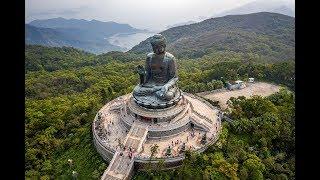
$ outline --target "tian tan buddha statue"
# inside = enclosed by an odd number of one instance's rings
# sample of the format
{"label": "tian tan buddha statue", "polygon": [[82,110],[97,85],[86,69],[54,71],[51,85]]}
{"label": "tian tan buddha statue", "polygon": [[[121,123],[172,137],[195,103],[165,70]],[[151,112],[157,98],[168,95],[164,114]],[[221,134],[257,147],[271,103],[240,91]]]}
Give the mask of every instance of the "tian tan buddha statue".
{"label": "tian tan buddha statue", "polygon": [[140,76],[140,83],[134,88],[133,93],[134,98],[137,103],[143,106],[148,106],[159,107],[163,106],[167,107],[175,103],[180,99],[181,93],[176,84],[178,80],[177,71],[177,66],[173,55],[165,51],[166,45],[166,39],[161,34],[157,34],[152,37],[150,41],[153,51],[153,53],[148,53],[146,60],[145,68],[141,66],[138,66],[138,73]]}

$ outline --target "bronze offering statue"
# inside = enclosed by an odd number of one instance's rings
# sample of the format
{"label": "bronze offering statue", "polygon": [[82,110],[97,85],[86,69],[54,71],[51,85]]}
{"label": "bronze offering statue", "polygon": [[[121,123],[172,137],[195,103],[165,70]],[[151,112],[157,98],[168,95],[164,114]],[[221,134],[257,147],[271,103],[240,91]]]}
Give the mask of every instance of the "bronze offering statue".
{"label": "bronze offering statue", "polygon": [[152,46],[153,52],[148,54],[146,59],[145,70],[142,66],[138,66],[138,73],[140,76],[140,84],[134,88],[133,95],[137,103],[140,105],[153,108],[159,108],[168,107],[174,104],[180,99],[181,93],[176,84],[178,80],[177,71],[177,66],[175,61],[175,57],[171,54],[165,51],[166,45],[166,40],[161,34],[157,34],[152,37],[150,42]]}

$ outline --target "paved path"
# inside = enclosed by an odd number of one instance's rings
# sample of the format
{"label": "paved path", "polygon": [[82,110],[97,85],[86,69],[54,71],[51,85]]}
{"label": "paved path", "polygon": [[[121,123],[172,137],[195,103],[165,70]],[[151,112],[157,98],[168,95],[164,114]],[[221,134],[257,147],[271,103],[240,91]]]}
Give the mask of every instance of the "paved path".
{"label": "paved path", "polygon": [[219,105],[220,105],[222,110],[224,110],[228,108],[227,102],[231,97],[235,97],[244,96],[248,98],[254,95],[264,96],[268,96],[279,91],[281,87],[273,84],[262,82],[257,82],[252,84],[250,83],[249,82],[248,86],[242,89],[236,90],[232,90],[232,91],[224,89],[224,90],[211,93],[203,92],[205,93],[198,93],[198,95],[208,99],[210,99],[214,101],[219,101]]}

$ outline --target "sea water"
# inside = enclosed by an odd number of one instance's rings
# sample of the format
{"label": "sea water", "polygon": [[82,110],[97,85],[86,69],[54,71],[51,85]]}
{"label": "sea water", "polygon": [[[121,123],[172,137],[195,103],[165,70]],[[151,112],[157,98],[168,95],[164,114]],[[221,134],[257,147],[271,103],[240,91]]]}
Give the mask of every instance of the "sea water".
{"label": "sea water", "polygon": [[127,51],[129,50],[136,45],[137,45],[142,41],[152,36],[157,33],[151,32],[140,32],[138,33],[119,33],[114,35],[107,38],[106,38],[110,44],[122,47],[124,50],[122,51]]}

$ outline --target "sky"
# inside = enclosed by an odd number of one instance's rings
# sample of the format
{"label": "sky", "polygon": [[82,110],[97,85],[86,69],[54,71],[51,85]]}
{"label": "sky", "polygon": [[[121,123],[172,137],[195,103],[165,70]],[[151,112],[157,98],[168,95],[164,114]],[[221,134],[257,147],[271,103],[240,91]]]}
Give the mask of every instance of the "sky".
{"label": "sky", "polygon": [[[59,17],[91,20],[110,21],[129,24],[135,28],[152,30],[156,31],[165,29],[168,26],[183,22],[204,20],[207,17],[211,17],[215,14],[244,5],[255,0],[26,0],[26,12],[25,17],[26,23],[36,19],[46,19]],[[283,0],[294,4],[294,0]]]}

